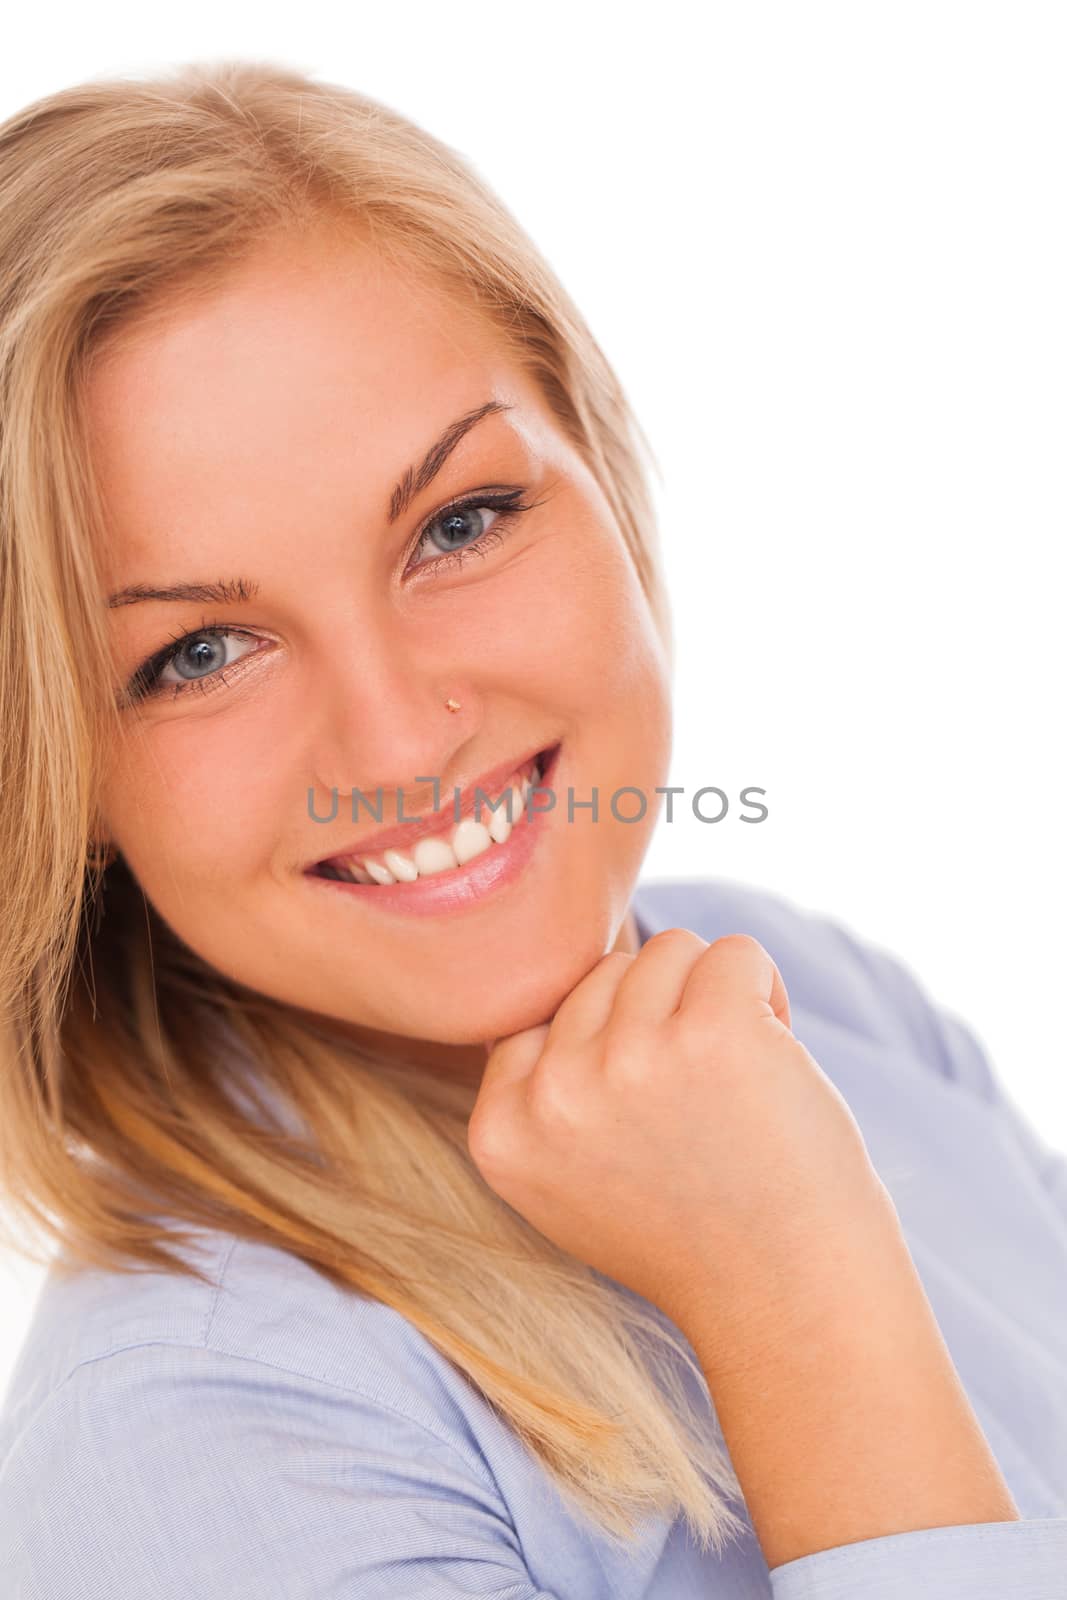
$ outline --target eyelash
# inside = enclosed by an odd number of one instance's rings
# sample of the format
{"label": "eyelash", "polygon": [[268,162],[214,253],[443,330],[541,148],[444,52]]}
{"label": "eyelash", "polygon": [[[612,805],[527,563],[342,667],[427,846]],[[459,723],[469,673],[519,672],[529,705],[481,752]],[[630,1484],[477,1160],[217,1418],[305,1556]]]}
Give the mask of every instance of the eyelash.
{"label": "eyelash", "polygon": [[[498,512],[493,525],[459,550],[441,552],[431,562],[417,563],[413,571],[423,566],[459,568],[470,554],[484,555],[491,546],[501,544],[523,512],[534,508],[535,503],[522,502],[523,489],[498,493],[489,491],[452,501],[439,509],[424,523],[417,536],[412,554],[420,549],[430,528],[444,517],[469,510],[486,508]],[[168,694],[171,699],[193,690],[200,692],[211,691],[228,682],[225,667],[203,677],[165,686],[159,682],[162,673],[190,639],[229,636],[252,640],[259,636],[233,625],[206,620],[200,628],[174,635],[171,643],[142,663],[135,671],[127,687],[127,704]]]}

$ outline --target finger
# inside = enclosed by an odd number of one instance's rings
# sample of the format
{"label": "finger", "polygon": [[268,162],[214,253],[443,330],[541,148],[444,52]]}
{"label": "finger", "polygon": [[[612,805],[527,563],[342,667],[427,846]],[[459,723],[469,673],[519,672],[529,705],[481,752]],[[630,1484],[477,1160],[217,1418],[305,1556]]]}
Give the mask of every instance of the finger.
{"label": "finger", "polygon": [[503,1162],[505,1169],[517,1138],[521,1138],[529,1079],[541,1055],[548,1028],[548,1024],[541,1024],[498,1039],[489,1054],[467,1128],[467,1149],[479,1171],[491,1171]]}
{"label": "finger", "polygon": [[497,1039],[490,1048],[480,1084],[480,1094],[485,1095],[518,1083],[527,1078],[540,1058],[549,1029],[549,1024],[540,1024]]}
{"label": "finger", "polygon": [[678,1009],[682,1011],[705,1009],[718,1016],[750,1011],[753,1002],[763,1002],[786,1027],[792,1028],[787,991],[776,964],[761,944],[749,935],[731,934],[713,941],[694,963],[686,979]]}
{"label": "finger", "polygon": [[626,952],[612,951],[600,959],[561,1002],[550,1024],[549,1041],[555,1043],[565,1038],[571,1045],[591,1038],[603,1028],[611,1015],[619,985],[635,963],[636,957]]}
{"label": "finger", "polygon": [[708,947],[708,942],[689,929],[674,927],[653,935],[646,941],[617,986],[613,1010],[613,1021],[642,1022],[658,1022],[671,1015],[680,1003],[685,985],[696,960]]}

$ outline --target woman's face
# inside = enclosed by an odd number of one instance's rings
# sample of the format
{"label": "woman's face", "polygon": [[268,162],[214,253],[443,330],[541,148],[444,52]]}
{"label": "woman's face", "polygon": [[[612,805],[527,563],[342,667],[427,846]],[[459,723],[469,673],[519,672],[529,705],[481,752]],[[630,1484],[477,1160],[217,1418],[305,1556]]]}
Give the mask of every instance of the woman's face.
{"label": "woman's face", "polygon": [[[230,584],[229,596],[112,600],[109,615],[123,689],[149,658],[191,634],[152,692],[128,708],[100,808],[107,832],[158,913],[193,951],[238,982],[364,1034],[466,1047],[549,1019],[568,992],[608,950],[637,948],[629,900],[654,825],[670,756],[669,668],[645,597],[608,503],[533,384],[502,352],[500,339],[477,316],[338,233],[272,241],[208,295],[127,330],[102,352],[89,381],[91,446],[108,516],[106,592]],[[457,892],[445,906],[423,904],[428,882],[352,885],[309,870],[335,854],[382,857],[372,836],[441,807],[437,837],[452,837],[454,792],[499,772],[484,792],[494,798],[523,758],[558,745],[551,809],[532,824],[517,810],[511,837],[450,871]],[[622,785],[638,788],[648,804],[643,821],[617,821],[609,802]],[[492,409],[420,470],[420,462],[451,425],[492,403]],[[528,508],[510,517],[500,498],[516,493]],[[641,810],[632,793],[617,801],[624,818]]]}

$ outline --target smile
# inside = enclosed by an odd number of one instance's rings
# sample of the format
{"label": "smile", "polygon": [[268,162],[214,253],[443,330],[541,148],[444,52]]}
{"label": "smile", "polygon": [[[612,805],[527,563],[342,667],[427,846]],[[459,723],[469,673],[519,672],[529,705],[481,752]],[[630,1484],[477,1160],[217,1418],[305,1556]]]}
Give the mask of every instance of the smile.
{"label": "smile", "polygon": [[378,854],[352,853],[321,860],[304,875],[311,881],[325,883],[335,890],[365,898],[382,910],[445,911],[483,899],[490,890],[511,880],[525,865],[540,834],[545,810],[526,804],[532,786],[544,784],[555,770],[561,745],[544,750],[523,765],[495,792],[487,789],[476,805],[436,833],[422,835],[410,849],[387,848]]}

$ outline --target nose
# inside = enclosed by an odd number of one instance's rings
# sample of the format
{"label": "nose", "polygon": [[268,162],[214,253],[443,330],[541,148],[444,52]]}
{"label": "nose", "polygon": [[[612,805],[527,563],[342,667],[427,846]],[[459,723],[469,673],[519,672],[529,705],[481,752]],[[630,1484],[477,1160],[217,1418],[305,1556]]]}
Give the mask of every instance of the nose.
{"label": "nose", "polygon": [[[392,816],[397,806],[397,789],[410,809],[433,806],[433,777],[445,784],[457,752],[469,741],[479,724],[478,700],[462,660],[449,667],[435,641],[398,625],[395,616],[390,624],[363,618],[355,643],[347,642],[316,668],[313,702],[308,720],[307,781],[324,816],[328,812],[332,789],[338,790],[340,811],[353,788],[361,788],[371,799],[382,788],[383,820]],[[438,804],[448,803],[443,787],[439,792]]]}

